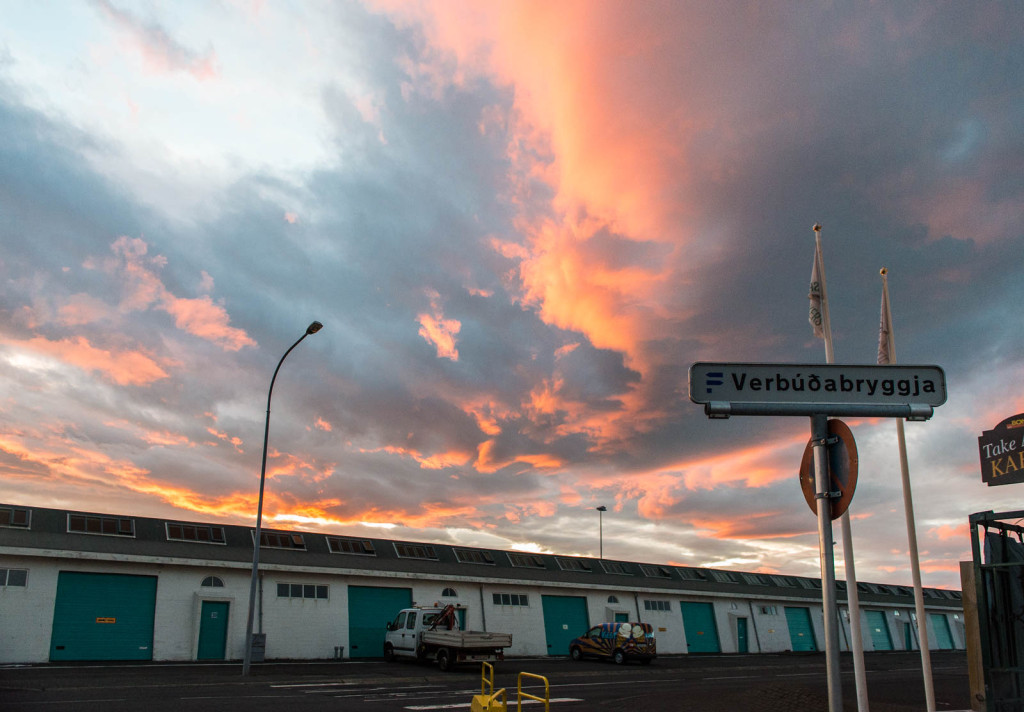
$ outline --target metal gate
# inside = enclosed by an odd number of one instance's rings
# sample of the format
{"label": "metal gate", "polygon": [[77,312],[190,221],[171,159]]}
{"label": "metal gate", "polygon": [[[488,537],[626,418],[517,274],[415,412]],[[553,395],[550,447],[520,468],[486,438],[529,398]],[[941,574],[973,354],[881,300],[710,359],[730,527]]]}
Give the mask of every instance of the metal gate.
{"label": "metal gate", "polygon": [[885,612],[876,610],[865,610],[865,618],[869,627],[870,635],[875,651],[889,651],[893,650],[893,645],[886,619]]}
{"label": "metal gate", "polygon": [[575,637],[583,635],[589,629],[589,623],[586,598],[580,597],[541,595],[545,633],[548,655],[569,655],[569,644]]}
{"label": "metal gate", "polygon": [[997,513],[990,511],[970,515],[979,627],[988,712],[1005,712],[1018,711],[1024,707],[1024,528],[1016,523],[1024,517],[1024,511]]}
{"label": "metal gate", "polygon": [[707,602],[697,602],[681,601],[680,605],[687,644],[687,653],[716,653],[721,652],[719,639],[716,626],[713,605]]}
{"label": "metal gate", "polygon": [[154,623],[157,577],[148,576],[60,571],[58,578],[52,625],[50,661],[94,661],[151,660],[153,656]]}
{"label": "metal gate", "polygon": [[386,632],[386,624],[394,620],[399,611],[412,605],[412,590],[407,588],[348,586],[349,657],[354,658],[382,657]]}
{"label": "metal gate", "polygon": [[792,649],[794,652],[807,651],[817,651],[811,620],[810,611],[807,607],[784,607],[785,614],[789,631]]}

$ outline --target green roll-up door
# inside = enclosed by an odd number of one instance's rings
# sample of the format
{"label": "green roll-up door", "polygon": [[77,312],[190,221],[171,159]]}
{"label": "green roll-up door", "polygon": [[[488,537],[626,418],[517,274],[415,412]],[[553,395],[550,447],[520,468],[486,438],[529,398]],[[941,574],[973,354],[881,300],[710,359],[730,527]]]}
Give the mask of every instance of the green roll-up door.
{"label": "green roll-up door", "polygon": [[354,658],[382,657],[384,640],[386,633],[386,624],[393,621],[399,611],[412,605],[412,590],[407,588],[348,586],[349,657]]}
{"label": "green roll-up door", "polygon": [[868,624],[871,638],[875,651],[890,651],[894,649],[892,640],[885,616],[884,611],[868,610],[865,613],[865,617]]}
{"label": "green roll-up door", "polygon": [[945,614],[936,613],[932,613],[927,615],[931,621],[935,636],[935,647],[941,650],[949,650],[954,649],[954,646],[948,620]]}
{"label": "green roll-up door", "polygon": [[150,576],[71,572],[59,572],[51,638],[50,661],[151,660],[152,654],[157,578]]}
{"label": "green roll-up door", "polygon": [[680,605],[687,645],[687,653],[716,653],[721,652],[719,639],[715,622],[713,605],[708,602],[693,602],[681,601]]}
{"label": "green roll-up door", "polygon": [[810,610],[805,607],[784,607],[793,651],[813,651],[817,650],[811,621]]}
{"label": "green roll-up door", "polygon": [[543,595],[542,603],[547,649],[548,655],[569,655],[569,643],[575,638],[585,633],[589,628],[589,620],[586,601],[584,597],[553,596]]}

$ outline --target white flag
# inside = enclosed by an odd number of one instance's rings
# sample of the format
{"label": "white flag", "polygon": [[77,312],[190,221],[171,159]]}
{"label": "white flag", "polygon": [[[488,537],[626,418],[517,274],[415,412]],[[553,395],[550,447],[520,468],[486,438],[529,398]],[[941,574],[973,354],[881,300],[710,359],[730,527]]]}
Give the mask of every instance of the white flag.
{"label": "white flag", "polygon": [[824,334],[822,322],[822,294],[819,270],[820,253],[817,244],[815,250],[814,262],[811,277],[809,295],[810,304],[809,309],[809,321],[813,329],[814,336],[818,338],[824,338]]}
{"label": "white flag", "polygon": [[882,294],[877,361],[878,365],[885,365],[891,363],[891,357],[889,349],[889,337],[891,328],[889,317],[888,293],[883,284],[883,290]]}

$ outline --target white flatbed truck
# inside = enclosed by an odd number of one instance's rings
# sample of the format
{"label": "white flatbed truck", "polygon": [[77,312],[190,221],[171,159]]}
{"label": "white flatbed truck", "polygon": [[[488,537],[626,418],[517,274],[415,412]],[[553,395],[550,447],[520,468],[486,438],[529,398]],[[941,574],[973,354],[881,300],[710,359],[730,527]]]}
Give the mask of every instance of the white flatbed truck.
{"label": "white flatbed truck", "polygon": [[450,606],[414,607],[401,610],[393,622],[388,623],[383,649],[384,659],[392,662],[398,658],[409,658],[421,661],[436,661],[440,670],[451,671],[457,663],[503,660],[504,649],[512,645],[511,633],[500,633],[460,630],[454,606]]}

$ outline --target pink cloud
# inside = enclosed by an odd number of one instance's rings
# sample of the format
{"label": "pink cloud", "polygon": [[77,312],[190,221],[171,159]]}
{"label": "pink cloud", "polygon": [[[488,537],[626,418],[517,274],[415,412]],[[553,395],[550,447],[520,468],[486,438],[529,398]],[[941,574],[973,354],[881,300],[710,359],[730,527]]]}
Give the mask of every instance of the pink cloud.
{"label": "pink cloud", "polygon": [[94,0],[94,4],[121,30],[129,46],[135,49],[141,57],[145,66],[153,73],[184,72],[201,81],[217,77],[215,52],[211,49],[202,54],[196,53],[176,41],[159,25],[145,23],[131,13],[117,8],[108,0]]}
{"label": "pink cloud", "polygon": [[[197,298],[183,298],[172,294],[161,281],[158,271],[166,265],[167,259],[160,255],[148,257],[148,244],[142,239],[123,236],[110,245],[115,257],[104,262],[103,267],[107,272],[121,277],[123,281],[123,291],[120,307],[121,311],[143,311],[153,307],[168,312],[174,319],[176,327],[188,333],[221,346],[224,350],[237,351],[246,346],[256,346],[255,342],[244,330],[229,326],[229,316],[223,306],[216,303],[207,295]],[[205,290],[213,287],[213,278],[204,271],[199,286]]]}

